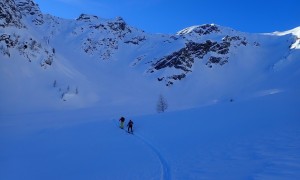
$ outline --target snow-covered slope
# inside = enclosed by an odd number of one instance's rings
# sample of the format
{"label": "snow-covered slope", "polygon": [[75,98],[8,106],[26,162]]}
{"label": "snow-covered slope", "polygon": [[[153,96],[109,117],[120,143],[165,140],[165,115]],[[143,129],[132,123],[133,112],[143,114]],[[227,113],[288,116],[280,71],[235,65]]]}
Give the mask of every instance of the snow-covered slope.
{"label": "snow-covered slope", "polygon": [[[269,91],[260,93],[261,97],[233,103],[228,102],[205,107],[175,112],[144,116],[126,116],[126,123],[132,117],[134,122],[134,135],[129,134],[118,127],[119,116],[104,119],[101,113],[71,111],[58,113],[49,112],[43,113],[19,114],[0,116],[3,120],[0,125],[0,179],[11,180],[42,180],[65,179],[80,180],[84,179],[95,180],[103,179],[118,180],[122,179],[127,180],[151,179],[155,180],[182,179],[190,180],[207,179],[255,179],[259,180],[272,179],[283,179],[296,180],[300,178],[300,134],[299,109],[300,99],[299,90],[291,90],[273,94]],[[77,124],[79,121],[94,121],[86,123]]]}
{"label": "snow-covered slope", "polygon": [[291,30],[283,32],[275,32],[272,34],[282,36],[289,34],[293,34],[295,37],[295,42],[291,45],[291,49],[300,49],[300,27],[296,27],[298,28],[295,28]]}
{"label": "snow-covered slope", "polygon": [[[82,14],[75,20],[69,20],[42,13],[32,0],[0,0],[0,179],[11,180],[96,179],[123,179],[127,180],[152,179],[282,179],[296,180],[300,178],[299,110],[300,102],[300,70],[299,27],[288,31],[259,34],[251,34],[214,24],[199,25],[186,28],[172,35],[162,34],[150,34],[129,25],[120,17],[113,19],[105,19],[91,15]],[[134,136],[117,127],[120,116],[125,116],[127,121],[132,118],[134,122]],[[158,99],[162,96],[167,106],[167,112],[156,114]]]}
{"label": "snow-covered slope", "polygon": [[[2,87],[0,93],[1,102],[0,106],[2,112],[25,112],[29,111],[81,108],[93,107],[120,110],[126,107],[126,111],[137,113],[137,106],[139,113],[155,113],[155,104],[161,93],[169,103],[169,110],[179,109],[199,106],[219,101],[243,98],[243,94],[248,94],[258,90],[264,90],[260,86],[278,71],[278,63],[285,64],[287,70],[299,57],[299,28],[282,33],[264,34],[253,34],[238,32],[233,29],[212,24],[189,27],[173,35],[151,34],[130,26],[120,17],[110,20],[91,15],[82,14],[75,20],[68,20],[44,14],[39,9],[38,5],[30,0],[23,0],[9,1],[1,0],[0,49],[0,81]],[[29,103],[31,98],[37,99],[33,103]]]}

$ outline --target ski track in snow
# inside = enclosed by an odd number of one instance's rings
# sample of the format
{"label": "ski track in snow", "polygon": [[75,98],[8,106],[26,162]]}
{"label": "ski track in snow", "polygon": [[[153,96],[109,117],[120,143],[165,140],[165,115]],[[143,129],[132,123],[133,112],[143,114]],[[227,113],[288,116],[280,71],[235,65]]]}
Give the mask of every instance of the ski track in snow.
{"label": "ski track in snow", "polygon": [[170,180],[171,179],[170,170],[169,166],[167,162],[164,158],[160,152],[155,146],[142,136],[136,133],[134,133],[135,138],[136,137],[145,144],[156,154],[159,159],[161,163],[162,173],[161,179],[168,180]]}
{"label": "ski track in snow", "polygon": [[[170,170],[169,166],[167,162],[160,152],[155,146],[142,136],[140,134],[134,133],[134,136],[141,141],[155,153],[159,160],[161,164],[162,173],[161,178],[161,179],[165,180],[169,180],[171,179]],[[118,120],[114,119],[112,119],[113,122],[117,122],[115,123],[114,124],[118,127],[119,127]],[[127,132],[125,127],[124,131],[126,131]]]}

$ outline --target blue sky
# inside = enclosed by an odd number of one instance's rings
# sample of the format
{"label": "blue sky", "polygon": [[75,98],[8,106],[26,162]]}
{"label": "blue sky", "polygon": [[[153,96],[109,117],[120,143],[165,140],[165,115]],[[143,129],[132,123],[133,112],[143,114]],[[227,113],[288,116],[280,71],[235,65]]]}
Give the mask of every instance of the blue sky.
{"label": "blue sky", "polygon": [[182,1],[174,0],[46,0],[34,0],[40,7],[42,12],[69,19],[75,19],[82,13],[96,15],[102,18],[109,19],[121,16],[130,25],[151,33],[164,33],[173,34],[182,29],[193,25],[197,25],[209,23],[213,23],[229,27],[246,32],[265,32],[282,31],[294,28],[300,25],[300,16],[299,12],[300,0],[286,0],[282,1],[278,0],[270,0],[266,1],[262,0],[186,0]]}

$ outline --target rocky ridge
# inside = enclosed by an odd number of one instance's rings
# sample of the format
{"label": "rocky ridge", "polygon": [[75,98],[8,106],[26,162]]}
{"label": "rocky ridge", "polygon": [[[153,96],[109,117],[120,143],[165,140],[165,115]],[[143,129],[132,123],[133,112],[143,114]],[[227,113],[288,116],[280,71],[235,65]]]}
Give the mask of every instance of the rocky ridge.
{"label": "rocky ridge", "polygon": [[[173,35],[149,34],[141,30],[131,27],[120,17],[110,20],[102,19],[93,15],[82,14],[75,20],[65,20],[48,15],[44,15],[40,10],[37,4],[30,0],[0,0],[0,52],[3,56],[10,57],[11,51],[16,51],[29,62],[36,61],[43,67],[50,67],[54,62],[59,60],[56,56],[55,46],[50,43],[50,39],[56,39],[63,30],[73,39],[79,39],[78,49],[89,58],[97,59],[107,61],[117,58],[120,52],[127,51],[134,55],[127,57],[121,57],[128,60],[132,67],[137,68],[144,68],[144,72],[149,75],[168,86],[172,85],[176,82],[185,78],[192,72],[195,64],[199,63],[203,64],[208,68],[212,68],[215,66],[224,66],[230,62],[232,56],[242,48],[255,48],[260,46],[259,42],[248,38],[248,35],[234,30],[228,31],[224,30],[226,28],[213,24],[208,24],[186,28]],[[168,51],[161,53],[161,47],[167,47]],[[23,29],[22,34],[18,29]],[[63,28],[68,26],[68,30]],[[174,72],[169,73],[170,69]]]}

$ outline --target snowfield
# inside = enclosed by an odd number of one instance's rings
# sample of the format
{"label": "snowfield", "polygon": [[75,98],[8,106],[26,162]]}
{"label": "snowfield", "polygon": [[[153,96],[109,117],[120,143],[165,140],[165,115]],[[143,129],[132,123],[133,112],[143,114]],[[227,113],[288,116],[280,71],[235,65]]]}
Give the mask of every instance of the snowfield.
{"label": "snowfield", "polygon": [[0,169],[1,179],[11,180],[28,179],[34,180],[42,179],[46,180],[61,179],[157,179],[288,179],[295,180],[300,178],[300,113],[299,108],[300,100],[299,89],[266,95],[238,102],[226,102],[195,109],[150,115],[126,117],[126,123],[131,117],[134,122],[134,135],[129,134],[118,127],[118,117],[102,118],[100,114],[94,114],[87,111],[83,113],[75,111],[60,113],[56,112],[48,113],[20,114],[1,116],[0,147]]}
{"label": "snowfield", "polygon": [[[43,14],[32,0],[0,0],[0,170],[0,180],[185,180],[214,179],[296,180],[300,179],[300,50],[299,46],[300,26],[288,31],[259,34],[239,32],[233,29],[213,24],[198,25],[186,28],[173,35],[151,34],[130,26],[120,17],[109,20],[90,15],[82,14],[74,21]],[[134,134],[130,134],[119,128],[119,120],[121,116],[134,121]],[[158,98],[162,96],[168,106],[165,113],[157,113]]]}

